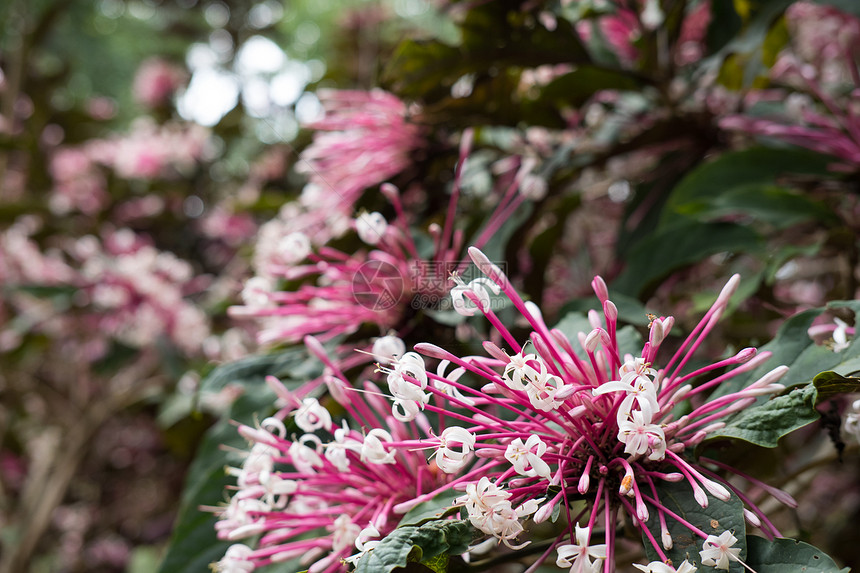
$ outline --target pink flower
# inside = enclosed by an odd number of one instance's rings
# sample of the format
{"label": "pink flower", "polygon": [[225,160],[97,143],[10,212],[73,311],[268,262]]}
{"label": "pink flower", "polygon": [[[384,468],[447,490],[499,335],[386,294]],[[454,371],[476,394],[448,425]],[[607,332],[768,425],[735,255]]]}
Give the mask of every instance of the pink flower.
{"label": "pink flower", "polygon": [[[564,545],[561,538],[555,541],[560,565],[590,572],[599,558],[612,561],[615,525],[619,511],[631,514],[647,536],[651,535],[642,524],[656,508],[663,531],[661,541],[652,540],[655,550],[664,561],[672,542],[665,525],[667,513],[656,494],[657,480],[686,481],[699,505],[707,507],[707,493],[726,501],[737,491],[713,472],[682,455],[721,425],[720,419],[753,403],[758,396],[778,392],[784,388],[775,382],[788,370],[780,366],[746,388],[698,405],[679,420],[672,413],[676,404],[760,365],[769,355],[748,348],[729,358],[685,373],[686,365],[721,316],[740,279],[733,276],[707,314],[670,359],[658,368],[657,354],[673,323],[670,317],[653,319],[648,340],[637,357],[623,356],[618,347],[617,312],[600,277],[592,283],[603,307],[603,314],[590,313],[591,333],[579,333],[575,339],[546,325],[537,306],[521,299],[501,270],[476,249],[469,249],[473,261],[507,297],[532,331],[526,342],[534,348],[529,354],[488,305],[481,304],[480,293],[468,291],[464,294],[489,320],[507,349],[486,340],[483,345],[488,355],[460,357],[430,343],[415,345],[417,353],[452,363],[483,383],[478,389],[458,382],[457,377],[425,371],[403,375],[403,381],[431,396],[420,400],[419,409],[434,413],[446,427],[461,427],[468,435],[477,460],[467,470],[480,498],[494,492],[487,504],[465,503],[470,517],[484,531],[511,545],[522,528],[510,524],[515,509],[555,489],[558,493],[519,514],[543,521],[576,489],[590,503],[570,521],[585,520],[588,525],[575,529],[576,544]],[[599,553],[587,541],[597,521],[605,527],[605,552]],[[757,507],[750,505],[767,536],[779,534]],[[402,449],[436,445],[438,440],[429,439],[402,443]],[[469,398],[468,403],[441,390],[445,386],[453,387]],[[679,519],[694,535],[704,539],[708,536],[696,526]],[[708,380],[708,373],[726,368],[727,372]],[[687,382],[694,379],[703,380],[695,388]],[[610,491],[610,483],[621,484],[616,491]],[[421,495],[405,507],[427,498]],[[574,351],[574,342],[581,346],[580,354]]]}
{"label": "pink flower", "polygon": [[331,203],[349,212],[357,199],[364,190],[379,185],[411,165],[411,153],[422,145],[421,127],[409,121],[408,106],[391,94],[377,89],[368,92],[356,91],[320,90],[318,94],[325,109],[325,116],[309,126],[317,131],[312,144],[302,152],[296,170],[306,174],[309,181],[320,188],[323,192],[337,198]]}
{"label": "pink flower", "polygon": [[[454,477],[427,466],[423,451],[397,446],[430,437],[428,420],[422,416],[417,424],[402,423],[390,418],[380,389],[368,381],[360,388],[348,385],[343,374],[323,352],[318,342],[308,340],[308,347],[331,371],[329,389],[338,409],[345,409],[356,423],[373,429],[365,432],[333,424],[326,410],[316,401],[300,400],[272,377],[267,380],[287,404],[272,418],[264,420],[259,428],[240,426],[239,431],[252,444],[243,464],[228,471],[237,478],[237,488],[228,507],[216,509],[221,518],[216,527],[220,538],[239,541],[259,535],[255,545],[230,550],[218,565],[221,571],[248,572],[266,564],[297,558],[311,571],[325,573],[347,571],[342,561],[372,549],[377,541],[392,531],[401,519],[399,505],[435,491],[453,481]],[[311,410],[316,433],[294,437],[287,435],[283,419],[291,415],[304,425]],[[469,439],[447,434],[453,443]],[[386,430],[376,427],[384,423]]]}
{"label": "pink flower", "polygon": [[176,65],[159,58],[151,58],[144,61],[137,70],[133,84],[134,99],[146,107],[155,108],[168,104],[173,95],[187,80],[187,74],[185,70]]}

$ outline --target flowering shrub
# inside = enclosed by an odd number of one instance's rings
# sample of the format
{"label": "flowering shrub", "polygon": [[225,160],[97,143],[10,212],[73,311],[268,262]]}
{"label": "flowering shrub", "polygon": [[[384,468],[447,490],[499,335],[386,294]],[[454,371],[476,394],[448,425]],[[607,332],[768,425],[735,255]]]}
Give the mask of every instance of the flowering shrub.
{"label": "flowering shrub", "polygon": [[857,456],[860,415],[856,329],[860,219],[856,93],[860,10],[846,1],[637,0],[393,2],[187,0],[76,2],[48,1],[0,6],[9,33],[0,37],[0,516],[3,527],[0,573],[30,570],[311,573],[421,571],[833,572],[860,563],[853,526],[860,511]]}

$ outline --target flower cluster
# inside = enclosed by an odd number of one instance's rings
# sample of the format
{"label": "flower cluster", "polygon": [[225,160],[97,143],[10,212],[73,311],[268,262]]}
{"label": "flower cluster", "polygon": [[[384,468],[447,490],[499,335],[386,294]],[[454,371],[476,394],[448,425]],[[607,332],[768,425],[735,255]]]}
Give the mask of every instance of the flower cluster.
{"label": "flower cluster", "polygon": [[362,192],[387,180],[410,165],[410,154],[422,145],[421,128],[409,120],[410,112],[406,105],[394,95],[377,89],[369,92],[354,90],[320,90],[317,94],[325,109],[325,116],[311,125],[317,132],[311,145],[303,151],[297,170],[306,174],[311,184],[327,191],[320,196],[329,199],[324,208],[348,213]]}
{"label": "flower cluster", "polygon": [[[351,254],[325,244],[314,246],[321,237],[332,238],[316,232],[318,225],[304,226],[285,214],[262,226],[258,238],[255,258],[256,276],[247,282],[242,294],[244,304],[231,307],[231,316],[255,318],[260,324],[258,339],[263,344],[298,342],[310,334],[325,340],[356,333],[362,325],[377,324],[381,335],[396,329],[412,311],[445,299],[450,283],[446,272],[462,270],[463,230],[456,227],[463,171],[471,150],[472,134],[468,130],[461,139],[458,166],[443,225],[430,224],[425,235],[411,227],[401,191],[389,182],[380,185],[380,193],[388,200],[395,215],[389,222],[381,213],[361,211],[351,220],[339,221],[338,226],[353,229],[361,242],[372,250],[361,249]],[[476,245],[483,246],[528,198],[523,186],[535,184],[538,177],[530,173],[534,163],[513,160],[505,166],[511,182],[500,193],[494,208],[473,240]],[[473,304],[462,296],[465,284],[457,277],[452,304],[460,310]],[[432,240],[432,251],[423,257],[418,244],[428,235]],[[333,233],[332,217],[340,217],[329,212],[325,226]],[[485,302],[489,300],[489,291],[484,289],[479,297]],[[471,281],[473,289],[484,280]],[[296,205],[288,203],[290,213]]]}
{"label": "flower cluster", "polygon": [[[700,506],[708,506],[708,494],[724,501],[740,493],[710,469],[687,459],[684,452],[724,425],[722,419],[783,388],[777,381],[788,369],[780,366],[745,388],[700,404],[697,395],[761,364],[769,355],[747,348],[729,358],[685,373],[685,366],[720,317],[739,280],[735,276],[678,351],[658,370],[654,368],[658,351],[673,325],[672,317],[652,318],[648,339],[638,356],[625,355],[618,346],[617,311],[601,278],[592,283],[603,305],[603,315],[590,314],[593,329],[572,341],[564,332],[547,327],[537,307],[521,299],[502,272],[477,249],[469,250],[473,260],[507,296],[533,330],[529,339],[534,352],[528,352],[472,289],[464,294],[492,323],[510,350],[487,341],[483,343],[488,356],[460,357],[427,342],[415,346],[418,353],[452,363],[482,382],[477,390],[451,377],[422,372],[406,378],[446,403],[415,402],[421,408],[458,424],[459,441],[478,459],[469,471],[477,476],[472,483],[457,481],[468,493],[460,498],[474,526],[512,546],[521,530],[522,517],[532,515],[535,522],[547,521],[557,510],[567,512],[572,544],[563,543],[564,534],[555,542],[560,564],[576,571],[598,570],[600,562],[612,563],[617,518],[625,511],[650,539],[651,533],[644,525],[655,512],[663,533],[659,540],[651,538],[654,549],[664,561],[674,542],[666,526],[667,515],[686,524],[692,534],[708,540],[707,534],[677,516],[660,502],[655,484],[661,480],[687,483]],[[770,536],[779,534],[757,507],[751,505],[746,517]],[[470,403],[453,397],[425,383],[426,379],[452,386],[470,398]],[[588,542],[597,522],[604,525],[605,544],[591,547]],[[690,412],[678,417],[675,406],[692,397],[695,405]],[[590,501],[586,507],[574,510],[569,501],[576,494]],[[726,372],[693,387],[693,383],[705,375],[728,368]],[[437,442],[443,458],[449,455],[447,446]],[[718,568],[725,564],[725,550],[716,561]],[[730,547],[731,543],[721,538],[718,547]],[[419,447],[427,442],[420,441],[406,447]],[[453,451],[459,460],[465,451]]]}
{"label": "flower cluster", "polygon": [[386,403],[380,388],[368,381],[360,388],[349,385],[337,365],[330,360],[317,340],[309,338],[306,342],[310,350],[328,366],[327,386],[332,400],[368,432],[354,429],[344,420],[340,426],[334,423],[329,412],[316,398],[299,396],[290,392],[275,378],[267,379],[284,405],[274,417],[268,418],[257,427],[241,426],[238,431],[252,443],[243,464],[227,471],[238,478],[236,490],[228,506],[217,510],[221,518],[216,527],[220,538],[237,541],[260,536],[255,547],[240,543],[232,546],[215,568],[224,573],[247,572],[266,564],[296,559],[313,573],[331,573],[344,570],[343,560],[355,561],[398,525],[402,513],[398,507],[420,496],[432,495],[453,480],[448,474],[427,463],[421,451],[397,446],[433,436],[429,422],[422,414],[416,424],[406,423],[386,413]]}
{"label": "flower cluster", "polygon": [[[234,565],[236,549],[221,562],[222,571],[243,571],[249,561],[257,565],[306,553],[312,547],[312,571],[338,570],[338,560],[367,550],[367,536],[358,533],[371,525],[382,537],[392,526],[396,516],[450,489],[465,492],[456,499],[476,529],[516,550],[530,543],[519,538],[528,519],[540,524],[563,512],[569,528],[553,542],[558,565],[576,571],[613,571],[616,524],[623,513],[640,528],[662,560],[639,568],[647,572],[673,571],[664,563],[674,541],[665,522],[671,517],[702,540],[701,563],[727,569],[729,560],[740,560],[731,530],[711,536],[665,507],[658,494],[658,482],[686,482],[699,506],[707,508],[709,496],[726,501],[737,495],[747,506],[745,518],[771,538],[780,534],[760,509],[732,484],[717,475],[723,464],[690,460],[685,453],[723,425],[726,417],[751,405],[759,398],[784,389],[777,381],[788,369],[780,366],[744,388],[702,403],[701,394],[761,365],[769,356],[749,348],[723,360],[687,372],[686,365],[719,319],[740,279],[733,276],[697,327],[669,360],[656,369],[658,351],[673,325],[672,317],[652,317],[647,341],[635,357],[619,348],[617,312],[600,277],[592,282],[604,311],[588,315],[593,330],[570,335],[546,325],[536,305],[523,301],[502,272],[477,249],[469,249],[473,261],[488,277],[456,286],[453,296],[470,303],[463,314],[484,313],[508,349],[485,340],[486,356],[458,356],[428,342],[415,345],[415,352],[405,352],[401,343],[383,369],[392,405],[388,411],[379,389],[368,381],[359,395],[313,339],[305,340],[310,350],[327,363],[330,396],[368,431],[362,435],[346,426],[337,427],[314,399],[300,402],[280,388],[282,399],[304,435],[288,437],[280,419],[240,430],[255,443],[244,468],[235,471],[240,486],[218,529],[229,540],[263,533],[260,549],[244,551],[242,565]],[[481,299],[489,285],[505,294],[532,330],[525,347]],[[400,480],[393,483],[385,467],[404,463]],[[430,448],[436,451],[428,468],[415,452]],[[331,532],[300,541],[287,541],[308,530]],[[662,533],[657,540],[645,524],[656,517]],[[602,524],[604,543],[592,546],[590,538]],[[689,412],[678,416],[677,406],[688,399],[693,405]],[[794,503],[789,496],[768,487],[781,502]],[[435,372],[428,370],[426,358],[441,360]],[[275,471],[274,462],[290,464],[295,470]],[[331,439],[323,442],[314,430],[323,430]],[[696,570],[685,561],[677,571]],[[354,476],[373,477],[373,486]],[[424,412],[439,422],[432,428]],[[587,500],[585,505],[571,503],[574,498]]]}

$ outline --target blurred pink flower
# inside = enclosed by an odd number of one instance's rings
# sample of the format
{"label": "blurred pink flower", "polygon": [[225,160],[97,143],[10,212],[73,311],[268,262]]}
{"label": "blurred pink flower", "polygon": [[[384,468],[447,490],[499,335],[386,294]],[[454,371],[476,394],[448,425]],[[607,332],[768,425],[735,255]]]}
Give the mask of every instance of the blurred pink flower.
{"label": "blurred pink flower", "polygon": [[133,94],[136,101],[148,108],[156,108],[168,104],[171,98],[178,88],[185,84],[188,78],[187,72],[182,68],[161,58],[154,57],[146,60],[141,64],[136,73],[133,84]]}
{"label": "blurred pink flower", "polygon": [[308,126],[316,131],[312,144],[302,152],[296,170],[305,174],[310,182],[318,187],[320,192],[332,197],[330,203],[340,205],[341,210],[349,213],[354,203],[364,190],[379,185],[410,166],[412,152],[423,145],[421,128],[409,120],[410,112],[406,105],[392,94],[376,89],[368,92],[353,90],[320,90],[318,94],[325,109],[324,117]]}
{"label": "blurred pink flower", "polygon": [[95,215],[104,209],[110,200],[106,187],[105,178],[84,148],[63,147],[56,150],[51,157],[49,169],[54,182],[49,202],[52,212],[59,215],[63,215],[75,210],[79,211],[87,215]]}

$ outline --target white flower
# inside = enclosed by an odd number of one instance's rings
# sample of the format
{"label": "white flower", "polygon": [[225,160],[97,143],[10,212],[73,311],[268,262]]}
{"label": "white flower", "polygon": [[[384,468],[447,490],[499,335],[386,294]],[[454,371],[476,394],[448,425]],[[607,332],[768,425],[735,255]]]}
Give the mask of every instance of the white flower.
{"label": "white flower", "polygon": [[[546,364],[535,355],[531,354],[524,355],[520,352],[511,358],[503,373],[503,380],[508,387],[513,390],[526,392],[533,407],[543,411],[550,411],[558,408],[563,403],[555,399],[556,394],[565,386],[560,378],[549,373]],[[539,370],[535,369],[530,363],[537,363]]]}
{"label": "white flower", "polygon": [[493,535],[501,540],[510,548],[515,549],[525,547],[529,542],[517,545],[511,543],[523,529],[520,519],[537,511],[539,504],[543,499],[537,500],[531,499],[514,510],[509,499],[512,494],[501,489],[484,476],[476,483],[467,484],[466,495],[455,499],[455,503],[464,505],[468,513],[470,522],[477,528],[485,533]]}
{"label": "white flower", "polygon": [[[323,466],[323,461],[317,450],[321,446],[321,442],[318,437],[312,434],[304,434],[298,441],[294,441],[289,447],[288,454],[292,463],[300,473],[316,473],[315,468]],[[312,448],[306,445],[305,442],[312,442],[316,444],[317,448]]]}
{"label": "white flower", "polygon": [[234,544],[229,547],[226,552],[224,557],[215,565],[215,571],[222,573],[251,573],[256,568],[250,557],[253,552],[251,548],[243,544]]}
{"label": "white flower", "polygon": [[663,459],[666,449],[665,436],[661,427],[646,420],[644,412],[639,409],[630,413],[630,417],[619,424],[618,440],[625,444],[625,454],[644,455],[650,447],[652,452],[648,459],[657,460]]}
{"label": "white flower", "polygon": [[[475,405],[475,400],[462,394],[459,389],[452,385],[440,380],[434,380],[434,387],[449,396],[455,398],[466,405],[471,406]],[[450,360],[441,360],[438,366],[436,373],[439,378],[444,378],[453,382],[457,382],[461,376],[465,373],[465,369],[461,367],[456,368],[446,375],[445,371],[450,364]]]}
{"label": "white flower", "polygon": [[377,464],[391,464],[395,463],[395,451],[386,451],[383,445],[383,441],[388,442],[392,441],[392,437],[390,433],[382,429],[376,428],[370,431],[365,437],[360,453],[362,461]]}
{"label": "white flower", "polygon": [[531,435],[524,444],[521,438],[517,438],[510,442],[507,447],[505,453],[505,457],[512,465],[517,473],[524,476],[533,476],[537,475],[549,479],[551,471],[549,465],[541,459],[547,449],[547,445],[536,435]]}
{"label": "white flower", "polygon": [[298,232],[294,232],[285,236],[279,240],[277,248],[280,259],[287,264],[293,264],[303,261],[310,253],[311,249],[310,240],[304,233]]}
{"label": "white flower", "polygon": [[529,379],[537,377],[538,373],[536,369],[528,364],[531,362],[540,362],[535,354],[524,354],[521,352],[510,358],[510,362],[506,365],[503,374],[503,378],[507,386],[514,390],[525,391]]}
{"label": "white flower", "polygon": [[386,335],[378,338],[374,341],[371,352],[375,361],[387,364],[393,361],[396,357],[403,356],[405,352],[405,343],[399,337],[392,335]]}
{"label": "white flower", "polygon": [[371,523],[360,531],[355,540],[355,545],[359,552],[349,557],[344,559],[344,561],[354,565],[368,552],[376,547],[381,542],[377,539],[380,535],[378,529]]}
{"label": "white flower", "polygon": [[[429,382],[423,358],[415,352],[407,352],[393,363],[393,367],[389,372],[387,379],[390,391],[396,398],[416,400],[422,400],[424,396],[423,391]],[[412,378],[416,381],[406,380],[405,376]]]}
{"label": "white flower", "polygon": [[654,561],[645,566],[638,564],[633,564],[634,567],[646,573],[695,573],[698,569],[685,559],[676,570],[671,566],[659,561]]}
{"label": "white flower", "polygon": [[261,443],[257,443],[253,445],[244,462],[241,469],[229,467],[227,469],[227,474],[237,476],[237,485],[241,488],[251,485],[263,483],[274,469],[274,456],[279,451],[271,446]]}
{"label": "white flower", "polygon": [[359,238],[364,242],[370,245],[377,245],[383,237],[387,229],[388,225],[383,215],[378,212],[367,213],[363,212],[355,219],[355,225]]}
{"label": "white flower", "polygon": [[619,425],[626,419],[632,410],[633,403],[636,402],[648,421],[652,419],[659,409],[656,387],[654,383],[649,377],[657,374],[652,368],[646,366],[641,357],[634,360],[628,360],[619,368],[620,380],[607,382],[592,391],[593,396],[598,396],[613,392],[621,391],[627,394],[623,400],[617,412],[617,418]]}
{"label": "white flower", "polygon": [[659,0],[645,0],[645,6],[640,17],[640,21],[645,29],[650,30],[654,30],[662,24],[665,18],[659,4]]}
{"label": "white flower", "polygon": [[332,539],[332,551],[339,552],[344,549],[353,546],[362,531],[361,527],[352,521],[348,515],[341,514],[328,529],[333,532]]}
{"label": "white flower", "polygon": [[738,541],[728,530],[723,532],[720,536],[709,535],[704,542],[703,548],[700,552],[703,565],[708,565],[713,566],[719,569],[729,570],[731,560],[739,561],[738,555],[742,549],[730,547]]}
{"label": "white flower", "polygon": [[[412,421],[418,413],[430,401],[430,394],[422,391],[427,387],[428,379],[423,358],[415,352],[407,352],[393,363],[392,369],[388,371],[387,382],[391,393],[394,398],[392,413],[399,421]],[[407,380],[407,376],[412,380]]]}
{"label": "white flower", "polygon": [[[451,290],[452,301],[454,310],[459,314],[465,316],[472,316],[479,310],[483,311],[490,308],[490,294],[487,289],[498,295],[500,292],[500,287],[491,280],[485,277],[475,278],[467,284],[455,274],[452,278],[455,282],[455,286]],[[469,291],[478,299],[478,306],[470,299],[466,295]]]}
{"label": "white flower", "polygon": [[848,332],[849,325],[837,317],[833,319],[837,326],[832,335],[834,343],[832,348],[834,352],[840,352],[850,346],[848,339]]}
{"label": "white flower", "polygon": [[476,438],[474,434],[461,427],[452,426],[445,429],[439,437],[440,445],[435,455],[435,460],[438,467],[443,471],[450,474],[458,471],[464,467],[469,461],[469,455],[474,449]]}
{"label": "white flower", "polygon": [[860,400],[855,400],[852,404],[849,411],[844,416],[843,428],[847,434],[848,433],[854,437],[854,439],[860,442]]}
{"label": "white flower", "polygon": [[331,416],[327,410],[321,406],[316,398],[310,397],[304,399],[302,405],[297,411],[295,415],[295,421],[299,428],[306,432],[312,432],[321,429],[329,430],[332,424]]}
{"label": "white flower", "polygon": [[576,544],[559,545],[556,550],[558,555],[556,563],[558,567],[570,567],[571,573],[598,573],[602,568],[602,561],[606,559],[606,544],[589,546],[590,529],[580,527],[578,522],[575,527]]}
{"label": "white flower", "polygon": [[545,364],[541,361],[541,370],[537,377],[529,379],[529,383],[526,387],[526,392],[533,407],[546,412],[557,409],[564,401],[556,400],[556,396],[565,386],[560,378],[548,372]]}
{"label": "white flower", "polygon": [[342,472],[346,471],[349,467],[350,463],[347,454],[348,451],[361,451],[361,443],[349,437],[349,428],[345,419],[342,428],[338,428],[334,433],[335,441],[325,444],[325,455],[326,459]]}

